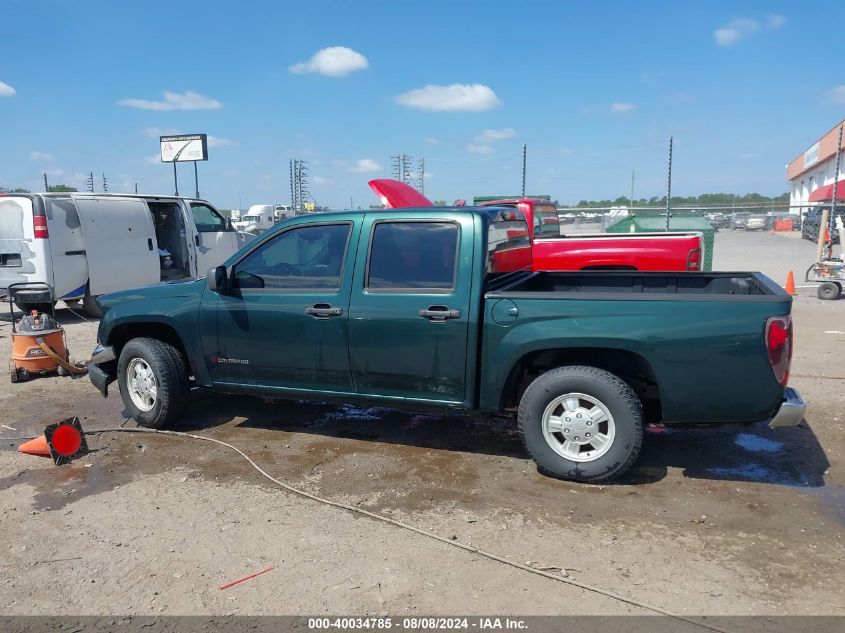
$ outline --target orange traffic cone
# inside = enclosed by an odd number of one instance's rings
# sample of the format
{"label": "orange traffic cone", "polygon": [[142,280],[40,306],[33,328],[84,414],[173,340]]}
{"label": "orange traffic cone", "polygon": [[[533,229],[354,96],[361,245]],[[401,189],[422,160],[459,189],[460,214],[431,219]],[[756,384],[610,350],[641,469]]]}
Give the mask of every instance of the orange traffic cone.
{"label": "orange traffic cone", "polygon": [[18,447],[18,451],[22,453],[48,457],[52,457],[45,434],[39,437],[28,441]]}
{"label": "orange traffic cone", "polygon": [[796,290],[793,271],[789,271],[788,273],[785,287],[785,291],[789,294],[793,296],[797,296],[797,292]]}
{"label": "orange traffic cone", "polygon": [[88,451],[87,443],[78,418],[73,417],[46,427],[44,433],[41,437],[30,440],[19,446],[18,451],[23,453],[41,456],[52,457],[56,465],[60,465]]}

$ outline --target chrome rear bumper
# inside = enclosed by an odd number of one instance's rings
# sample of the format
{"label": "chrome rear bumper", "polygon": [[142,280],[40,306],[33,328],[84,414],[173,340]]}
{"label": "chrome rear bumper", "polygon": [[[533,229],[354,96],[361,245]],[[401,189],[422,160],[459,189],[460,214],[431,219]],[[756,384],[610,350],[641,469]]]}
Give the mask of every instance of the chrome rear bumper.
{"label": "chrome rear bumper", "polygon": [[777,413],[769,423],[769,428],[776,428],[794,426],[798,425],[803,420],[806,409],[806,405],[798,391],[790,387],[786,387],[784,393],[784,399]]}

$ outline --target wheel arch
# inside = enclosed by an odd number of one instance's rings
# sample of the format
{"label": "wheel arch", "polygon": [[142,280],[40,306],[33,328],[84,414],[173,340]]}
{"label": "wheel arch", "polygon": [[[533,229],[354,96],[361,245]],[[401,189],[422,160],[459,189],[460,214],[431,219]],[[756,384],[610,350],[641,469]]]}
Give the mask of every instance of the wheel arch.
{"label": "wheel arch", "polygon": [[641,354],[625,349],[598,347],[569,347],[536,350],[525,354],[516,361],[509,372],[501,391],[500,409],[511,410],[516,408],[527,386],[539,375],[549,370],[569,365],[581,365],[595,367],[610,372],[626,382],[634,391],[642,402],[646,422],[662,422],[662,412],[660,392],[656,375],[650,363]]}
{"label": "wheel arch", "polygon": [[130,340],[143,337],[155,339],[170,344],[180,352],[187,361],[192,375],[195,369],[194,361],[176,329],[171,325],[160,322],[133,322],[115,325],[109,334],[107,343],[114,348],[115,356],[119,358],[122,349]]}

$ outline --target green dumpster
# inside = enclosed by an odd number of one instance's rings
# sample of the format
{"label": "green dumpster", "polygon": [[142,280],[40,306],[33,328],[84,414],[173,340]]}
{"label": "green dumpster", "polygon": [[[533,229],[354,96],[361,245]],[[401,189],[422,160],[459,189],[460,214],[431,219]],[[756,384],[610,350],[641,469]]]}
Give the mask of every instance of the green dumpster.
{"label": "green dumpster", "polygon": [[[704,254],[702,271],[712,271],[712,266],[715,236],[715,229],[706,219],[700,216],[684,215],[674,215],[670,218],[669,231],[678,232],[696,231],[703,233]],[[647,215],[637,213],[621,219],[607,228],[607,233],[622,233],[637,232],[650,233],[667,231],[665,215]]]}

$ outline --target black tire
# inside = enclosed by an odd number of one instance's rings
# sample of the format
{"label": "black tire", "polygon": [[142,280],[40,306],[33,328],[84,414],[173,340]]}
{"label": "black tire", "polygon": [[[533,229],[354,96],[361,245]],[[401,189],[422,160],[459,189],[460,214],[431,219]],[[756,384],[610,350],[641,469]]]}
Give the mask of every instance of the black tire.
{"label": "black tire", "polygon": [[102,309],[96,301],[97,297],[92,295],[87,291],[82,300],[83,305],[83,309],[88,316],[95,318],[102,318]]}
{"label": "black tire", "polygon": [[[587,366],[569,366],[551,370],[541,375],[530,384],[522,396],[518,411],[518,425],[525,447],[538,466],[539,472],[556,478],[584,482],[603,482],[619,477],[635,462],[639,454],[643,438],[643,416],[641,402],[630,386],[613,374],[604,370]],[[555,399],[570,393],[580,393],[599,401],[612,416],[615,433],[610,445],[603,454],[590,461],[580,461],[568,459],[556,451],[546,438],[543,428],[544,411]]]}
{"label": "black tire", "polygon": [[[178,421],[184,413],[188,399],[188,366],[185,358],[174,346],[159,340],[148,338],[136,338],[129,341],[122,350],[118,362],[118,382],[122,400],[132,419],[142,426],[150,428],[160,428]],[[157,392],[152,407],[148,410],[142,410],[133,402],[128,385],[127,370],[134,359],[141,359],[152,371],[155,380]]]}
{"label": "black tire", "polygon": [[820,300],[835,300],[839,298],[841,291],[841,286],[834,282],[822,282],[817,289],[817,295]]}

